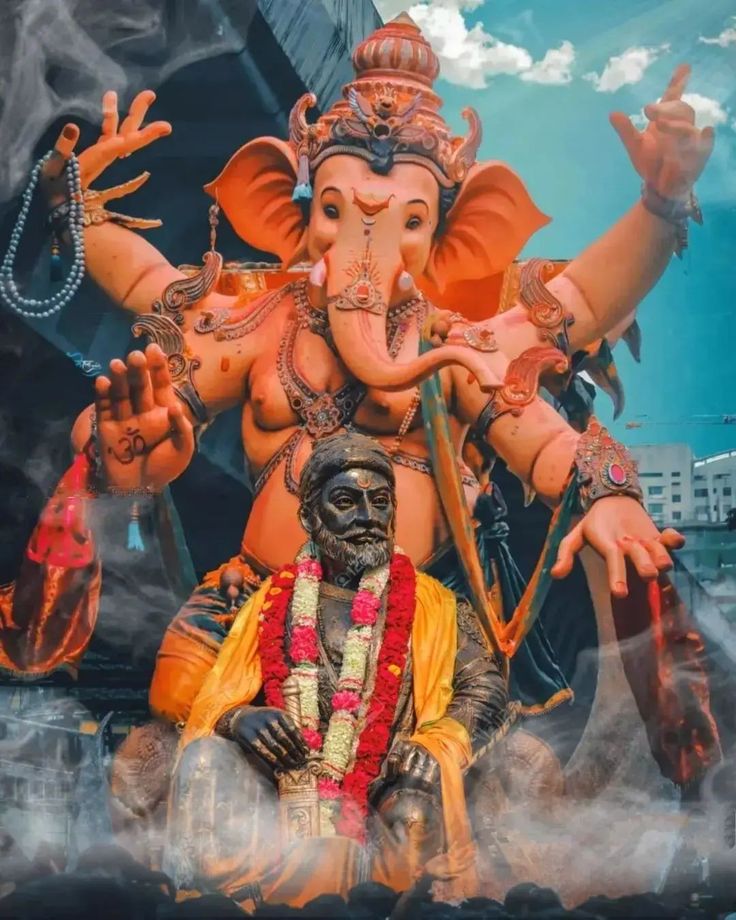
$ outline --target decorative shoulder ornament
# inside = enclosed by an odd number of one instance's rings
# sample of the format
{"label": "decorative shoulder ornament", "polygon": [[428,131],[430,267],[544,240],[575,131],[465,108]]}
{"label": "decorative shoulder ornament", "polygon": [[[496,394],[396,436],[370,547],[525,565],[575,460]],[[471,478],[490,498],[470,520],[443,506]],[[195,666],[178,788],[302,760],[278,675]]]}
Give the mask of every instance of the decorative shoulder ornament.
{"label": "decorative shoulder ornament", "polygon": [[431,87],[439,72],[438,59],[410,16],[404,13],[371,35],[357,47],[353,57],[356,79],[344,87],[343,98],[313,124],[307,122],[307,111],[316,105],[316,97],[310,93],[301,97],[292,110],[289,121],[290,141],[296,152],[299,168],[294,201],[312,198],[310,175],[328,156],[344,153],[364,157],[377,172],[388,173],[395,163],[417,163],[430,169],[442,188],[451,188],[462,182],[475,161],[482,135],[479,117],[471,107],[462,112],[470,127],[467,137],[453,137],[439,112],[441,100]]}
{"label": "decorative shoulder ornament", "polygon": [[579,501],[582,512],[586,514],[596,500],[613,495],[626,495],[642,502],[643,496],[637,472],[637,466],[626,447],[612,437],[596,418],[592,417],[587,429],[580,437],[575,459],[575,464],[579,489]]}
{"label": "decorative shoulder ornament", "polygon": [[146,336],[160,347],[167,357],[168,367],[176,396],[189,407],[198,427],[206,424],[209,420],[207,409],[196,387],[193,374],[201,365],[200,359],[189,350],[185,338],[176,322],[167,316],[152,313],[141,316],[131,327],[133,334],[137,337]]}
{"label": "decorative shoulder ornament", "polygon": [[569,371],[569,359],[558,349],[551,346],[540,345],[527,349],[510,362],[507,368],[503,386],[494,392],[479,415],[473,427],[473,432],[476,438],[485,438],[492,425],[504,415],[520,416],[525,408],[538,396],[541,378],[551,375],[566,376]]}
{"label": "decorative shoulder ornament", "polygon": [[[168,284],[160,298],[152,303],[152,312],[169,317],[179,326],[185,321],[181,311],[189,309],[204,298],[215,289],[221,275],[223,264],[223,258],[216,248],[217,229],[219,222],[219,205],[215,203],[209,207],[210,248],[203,256],[203,267],[191,275]],[[196,331],[211,331],[211,329],[199,329]]]}
{"label": "decorative shoulder ornament", "polygon": [[538,334],[540,341],[560,350],[569,357],[570,351],[568,328],[574,321],[572,314],[567,313],[562,304],[547,287],[546,283],[553,275],[554,264],[544,259],[534,258],[523,264],[520,275],[519,298],[528,311],[530,322],[539,330]]}

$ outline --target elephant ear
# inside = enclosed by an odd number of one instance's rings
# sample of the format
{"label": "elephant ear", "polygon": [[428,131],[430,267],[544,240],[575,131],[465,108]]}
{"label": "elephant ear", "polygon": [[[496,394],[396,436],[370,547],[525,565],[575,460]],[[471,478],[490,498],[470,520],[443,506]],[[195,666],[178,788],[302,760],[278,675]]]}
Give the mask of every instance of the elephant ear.
{"label": "elephant ear", "polygon": [[518,255],[532,234],[551,220],[537,208],[519,176],[502,162],[493,161],[472,166],[447,217],[446,227],[434,244],[426,271],[428,277],[441,292],[450,284],[460,281],[481,279],[503,272]]}
{"label": "elephant ear", "polygon": [[204,187],[205,191],[217,200],[237,234],[252,247],[277,255],[286,266],[306,258],[306,228],[302,208],[291,199],[297,179],[297,163],[294,153],[288,144],[276,138],[262,137],[247,143],[232,156],[218,177]]}

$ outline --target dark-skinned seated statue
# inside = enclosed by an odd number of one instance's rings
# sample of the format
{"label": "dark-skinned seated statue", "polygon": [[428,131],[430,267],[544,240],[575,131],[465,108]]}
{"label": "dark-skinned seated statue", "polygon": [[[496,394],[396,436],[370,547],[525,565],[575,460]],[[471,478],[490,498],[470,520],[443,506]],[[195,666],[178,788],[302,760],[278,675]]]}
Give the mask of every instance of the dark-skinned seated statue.
{"label": "dark-skinned seated statue", "polygon": [[429,860],[445,859],[449,891],[456,898],[471,895],[478,889],[475,855],[464,790],[464,773],[508,718],[508,697],[503,661],[488,651],[471,607],[434,579],[417,571],[394,541],[395,487],[391,458],[375,440],[349,432],[317,441],[300,480],[300,518],[309,539],[294,561],[274,573],[242,607],[196,697],[182,732],[169,803],[165,865],[181,890],[219,890],[235,898],[257,883],[267,901],[300,905],[323,892],[345,894],[355,884],[372,879],[405,891]]}

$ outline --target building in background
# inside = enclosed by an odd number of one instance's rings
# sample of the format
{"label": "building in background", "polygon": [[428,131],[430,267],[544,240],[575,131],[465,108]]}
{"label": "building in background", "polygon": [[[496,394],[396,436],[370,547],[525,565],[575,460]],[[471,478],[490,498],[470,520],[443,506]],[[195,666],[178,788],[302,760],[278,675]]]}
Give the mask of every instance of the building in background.
{"label": "building in background", "polygon": [[693,466],[694,506],[695,520],[716,523],[725,522],[734,506],[734,489],[736,485],[736,450],[731,450],[695,461]]}
{"label": "building in background", "polygon": [[695,460],[689,445],[684,442],[654,445],[645,445],[631,448],[631,452],[639,466],[639,473],[647,509],[657,524],[671,524],[698,523],[721,524],[726,522],[730,511],[735,507],[734,494],[736,487],[736,449]]}
{"label": "building in background", "polygon": [[646,507],[656,524],[678,524],[684,521],[694,520],[693,470],[695,461],[690,446],[684,442],[655,445],[647,445],[631,448],[631,452],[639,467],[639,471]]}

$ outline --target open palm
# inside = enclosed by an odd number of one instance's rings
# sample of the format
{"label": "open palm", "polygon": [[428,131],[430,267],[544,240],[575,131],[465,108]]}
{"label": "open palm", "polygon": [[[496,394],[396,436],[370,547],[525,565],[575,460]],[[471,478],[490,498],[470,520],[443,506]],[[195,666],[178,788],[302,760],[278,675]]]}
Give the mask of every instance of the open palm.
{"label": "open palm", "polygon": [[[118,158],[125,157],[161,138],[171,133],[171,125],[164,121],[157,121],[147,125],[142,124],[157,95],[151,90],[144,90],[135,97],[125,119],[120,123],[117,94],[111,90],[104,94],[102,104],[102,123],[100,136],[96,142],[78,155],[82,188],[85,189]],[[62,174],[64,164],[74,150],[79,138],[79,127],[70,122],[63,129],[56,143],[53,156],[45,166],[42,180],[46,190],[47,198],[53,203],[64,198],[66,193]]]}
{"label": "open palm", "polygon": [[106,487],[127,492],[145,489],[155,491],[162,489],[186,469],[194,452],[194,436],[191,422],[187,419],[172,386],[166,357],[158,345],[149,345],[145,353],[134,351],[128,356],[127,363],[117,359],[110,363],[110,377],[98,377],[95,384],[95,404],[97,416],[97,436]]}

